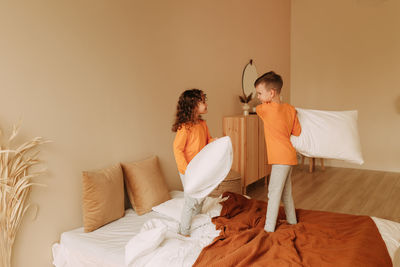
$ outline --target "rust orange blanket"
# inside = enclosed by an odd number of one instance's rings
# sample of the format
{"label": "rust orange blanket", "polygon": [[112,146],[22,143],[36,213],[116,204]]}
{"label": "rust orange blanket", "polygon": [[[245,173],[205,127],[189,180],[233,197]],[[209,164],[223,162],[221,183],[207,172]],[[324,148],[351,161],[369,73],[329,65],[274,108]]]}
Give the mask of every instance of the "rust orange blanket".
{"label": "rust orange blanket", "polygon": [[285,216],[282,208],[279,213],[277,227],[275,233],[268,233],[264,231],[265,217],[267,206],[267,202],[249,199],[234,193],[227,192],[223,194],[230,197],[222,203],[223,207],[220,216],[213,218],[213,222],[221,232],[219,236],[201,252],[194,266],[220,267],[231,266],[326,266],[344,267],[393,266],[384,242],[375,224],[370,217],[297,209],[298,225],[288,225],[284,220]]}

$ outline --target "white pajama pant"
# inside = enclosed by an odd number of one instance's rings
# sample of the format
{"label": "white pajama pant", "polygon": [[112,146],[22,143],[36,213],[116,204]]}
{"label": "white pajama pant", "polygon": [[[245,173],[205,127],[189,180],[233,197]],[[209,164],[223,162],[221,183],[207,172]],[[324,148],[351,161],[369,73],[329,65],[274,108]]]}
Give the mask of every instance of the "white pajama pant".
{"label": "white pajama pant", "polygon": [[[180,234],[185,235],[189,235],[190,233],[191,224],[192,220],[193,217],[201,212],[204,200],[204,198],[199,199],[193,198],[185,194],[184,199],[185,197],[183,209],[181,213],[181,221],[179,226],[179,230]],[[180,177],[183,185],[184,175],[180,174]]]}
{"label": "white pajama pant", "polygon": [[296,224],[297,222],[294,203],[292,195],[291,174],[292,166],[288,165],[277,165],[273,164],[272,167],[268,189],[268,204],[266,216],[266,220],[264,229],[268,232],[274,232],[275,230],[279,208],[280,202],[282,200],[286,214],[286,218],[289,224]]}

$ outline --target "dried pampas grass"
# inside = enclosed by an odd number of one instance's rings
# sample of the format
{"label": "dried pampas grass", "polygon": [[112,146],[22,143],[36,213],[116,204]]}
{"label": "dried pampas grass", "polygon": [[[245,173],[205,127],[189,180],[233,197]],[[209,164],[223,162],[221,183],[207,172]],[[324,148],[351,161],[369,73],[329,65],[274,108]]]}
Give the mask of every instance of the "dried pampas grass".
{"label": "dried pampas grass", "polygon": [[28,202],[29,194],[32,186],[41,184],[34,183],[33,179],[43,174],[44,171],[30,172],[30,168],[40,163],[38,156],[39,152],[36,148],[40,145],[49,142],[40,137],[35,138],[18,146],[14,149],[13,141],[18,134],[19,128],[19,124],[13,126],[12,132],[9,138],[4,141],[4,137],[0,129],[0,267],[10,267],[11,263],[12,249],[14,241],[24,215],[30,206]]}

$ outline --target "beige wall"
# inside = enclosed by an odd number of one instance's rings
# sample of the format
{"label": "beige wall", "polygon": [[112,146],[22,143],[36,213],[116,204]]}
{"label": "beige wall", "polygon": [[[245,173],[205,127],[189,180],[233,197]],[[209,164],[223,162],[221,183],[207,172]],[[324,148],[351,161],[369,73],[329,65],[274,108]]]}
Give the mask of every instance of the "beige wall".
{"label": "beige wall", "polygon": [[[181,188],[171,148],[174,136],[170,129],[178,96],[185,88],[196,87],[204,89],[209,97],[209,113],[206,117],[212,136],[222,135],[221,122],[223,116],[241,112],[237,96],[241,93],[241,70],[252,57],[260,73],[274,69],[289,81],[290,23],[290,1],[275,0],[233,1],[176,1],[24,1],[4,1],[0,3],[0,93],[2,101],[0,107],[0,126],[5,129],[22,117],[21,137],[26,139],[39,135],[55,141],[42,147],[41,157],[47,165],[48,174],[38,181],[48,184],[47,188],[34,188],[31,200],[40,207],[37,219],[33,221],[29,212],[17,237],[14,254],[14,266],[51,266],[51,246],[62,232],[81,226],[81,171],[105,167],[120,161],[133,161],[157,154],[171,189]],[[289,98],[288,89],[284,97]]]}
{"label": "beige wall", "polygon": [[292,0],[291,31],[291,102],[296,106],[306,108],[330,110],[342,110],[357,109],[359,113],[359,129],[365,165],[359,166],[330,161],[330,165],[400,172],[400,143],[399,139],[400,125],[400,48],[400,1],[394,0],[300,0]]}

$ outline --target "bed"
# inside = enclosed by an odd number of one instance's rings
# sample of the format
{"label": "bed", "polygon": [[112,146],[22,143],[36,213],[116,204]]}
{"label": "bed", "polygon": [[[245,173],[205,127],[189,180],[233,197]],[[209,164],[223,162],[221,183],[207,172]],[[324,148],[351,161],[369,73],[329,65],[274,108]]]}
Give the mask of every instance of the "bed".
{"label": "bed", "polygon": [[[131,209],[125,210],[125,216],[90,233],[84,233],[83,227],[62,233],[60,241],[52,246],[55,267],[77,267],[81,266],[90,267],[154,266],[192,266],[202,252],[203,248],[209,245],[221,232],[216,230],[211,218],[219,215],[222,207],[219,202],[227,198],[207,198],[201,213],[194,218],[192,236],[188,238],[176,234],[178,223],[176,217],[180,215],[178,208],[183,202],[183,193],[179,191],[171,192],[172,199],[150,212],[140,216]],[[386,246],[389,256],[395,267],[400,266],[398,261],[400,242],[400,223],[372,217]]]}
{"label": "bed", "polygon": [[100,228],[95,231],[89,233],[85,233],[83,227],[62,233],[60,242],[53,245],[52,250],[54,259],[53,264],[58,267],[95,267],[118,267],[127,266],[125,263],[125,248],[131,239],[137,236],[147,226],[150,228],[155,228],[160,225],[167,225],[172,234],[165,239],[157,248],[148,249],[147,254],[130,263],[128,266],[190,266],[193,264],[203,248],[210,243],[217,236],[219,231],[215,231],[215,227],[211,222],[211,217],[218,215],[221,209],[218,198],[207,198],[203,206],[202,214],[196,216],[193,221],[191,238],[186,238],[177,234],[173,234],[177,230],[178,222],[170,216],[174,213],[173,217],[178,216],[179,212],[173,204],[180,206],[183,204],[183,192],[179,191],[171,191],[172,200],[167,202],[172,204],[171,208],[172,212],[167,216],[159,212],[153,211],[140,216],[131,209],[125,210],[125,216]]}

